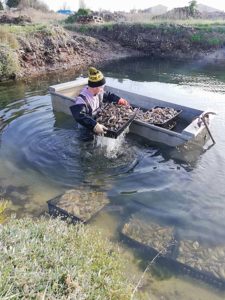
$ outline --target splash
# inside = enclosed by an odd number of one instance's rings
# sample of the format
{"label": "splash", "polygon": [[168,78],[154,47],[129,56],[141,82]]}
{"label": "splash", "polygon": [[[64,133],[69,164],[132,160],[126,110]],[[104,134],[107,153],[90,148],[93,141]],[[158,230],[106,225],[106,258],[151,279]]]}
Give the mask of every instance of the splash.
{"label": "splash", "polygon": [[123,133],[118,136],[117,139],[110,138],[103,136],[95,136],[95,143],[96,147],[103,151],[103,155],[108,158],[115,158],[120,154],[123,152],[123,145],[125,141],[125,135],[129,132],[129,128],[126,128],[123,132]]}

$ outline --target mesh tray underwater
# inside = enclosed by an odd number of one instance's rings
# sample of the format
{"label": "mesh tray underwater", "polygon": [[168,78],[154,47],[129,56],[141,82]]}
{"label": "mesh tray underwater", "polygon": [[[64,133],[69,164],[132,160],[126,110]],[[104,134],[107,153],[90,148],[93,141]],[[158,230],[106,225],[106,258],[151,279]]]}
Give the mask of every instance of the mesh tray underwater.
{"label": "mesh tray underwater", "polygon": [[[135,118],[137,113],[139,110],[139,108],[135,108],[133,112],[129,118],[122,126],[115,130],[112,130],[108,129],[104,135],[106,137],[112,138],[116,139],[131,123]],[[105,109],[110,105],[108,104],[103,108]],[[101,123],[104,125],[107,127],[107,124]]]}
{"label": "mesh tray underwater", "polygon": [[[222,290],[225,291],[225,277],[215,275],[214,271],[209,268],[208,271],[198,267],[196,266],[198,265],[192,266],[188,262],[183,262],[179,261],[178,256],[178,252],[180,244],[180,241],[178,236],[176,230],[163,233],[165,227],[160,225],[157,231],[157,228],[152,227],[152,232],[157,235],[158,243],[154,245],[154,238],[151,237],[151,232],[146,238],[146,232],[151,231],[151,228],[147,227],[142,227],[145,220],[145,215],[139,212],[132,215],[137,217],[133,218],[129,218],[125,223],[120,226],[119,232],[122,240],[133,248],[140,250],[145,256],[150,255],[149,259],[152,260],[158,255],[157,262],[161,262],[163,266],[165,266],[175,274],[186,275],[199,280]],[[165,236],[168,236],[168,233],[171,238],[164,245],[162,244],[161,248],[166,249],[160,253],[160,245],[160,241],[163,241]],[[141,234],[144,237],[141,240]],[[151,222],[147,223],[151,225]],[[162,235],[160,238],[160,233]],[[194,252],[191,254],[194,255]],[[158,245],[158,249],[156,248]]]}
{"label": "mesh tray underwater", "polygon": [[50,215],[54,217],[60,217],[63,219],[69,219],[73,223],[80,221],[86,223],[105,207],[105,206],[109,204],[109,200],[105,192],[97,191],[88,191],[80,189],[73,189],[65,192],[65,193],[47,201],[49,212]]}

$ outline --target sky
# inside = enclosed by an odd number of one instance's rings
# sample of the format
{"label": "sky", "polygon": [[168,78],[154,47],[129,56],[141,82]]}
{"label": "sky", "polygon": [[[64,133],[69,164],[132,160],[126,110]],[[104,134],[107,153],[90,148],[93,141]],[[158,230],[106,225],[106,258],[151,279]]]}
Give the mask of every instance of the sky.
{"label": "sky", "polygon": [[[170,9],[176,7],[189,6],[189,0],[112,0],[114,1],[108,0],[83,0],[87,8],[89,8],[95,11],[100,9],[114,11],[129,11],[132,9],[144,9],[160,4],[166,6]],[[50,9],[55,10],[55,11],[62,8],[66,6],[66,8],[72,10],[77,11],[79,7],[79,0],[42,0],[42,2],[46,3]],[[225,0],[201,0],[196,3],[206,4],[205,5],[209,6],[225,11]]]}

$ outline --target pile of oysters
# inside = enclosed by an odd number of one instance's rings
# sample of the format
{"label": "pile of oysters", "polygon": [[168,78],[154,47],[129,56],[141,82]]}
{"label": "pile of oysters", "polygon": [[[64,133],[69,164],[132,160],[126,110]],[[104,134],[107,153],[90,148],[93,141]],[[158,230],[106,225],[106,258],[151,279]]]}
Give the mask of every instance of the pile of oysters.
{"label": "pile of oysters", "polygon": [[163,252],[164,254],[171,245],[174,244],[174,228],[169,226],[162,226],[144,217],[143,213],[137,213],[132,215],[128,222],[123,226],[122,233],[132,239],[146,246],[153,248],[159,252]]}
{"label": "pile of oysters", "polygon": [[212,273],[216,277],[225,280],[225,246],[220,246],[209,248],[211,247],[206,247],[197,241],[185,240],[180,241],[177,260],[180,262],[192,267],[200,271]]}
{"label": "pile of oysters", "polygon": [[107,127],[108,130],[116,131],[125,125],[130,119],[134,114],[136,110],[131,107],[124,106],[111,103],[102,106],[101,108],[101,112],[100,110],[97,115],[96,121],[103,125]]}
{"label": "pile of oysters", "polygon": [[170,120],[176,116],[176,115],[180,112],[172,108],[166,107],[155,107],[157,108],[153,108],[150,110],[144,111],[141,109],[139,109],[135,118],[137,120],[148,123],[155,124],[162,124]]}
{"label": "pile of oysters", "polygon": [[88,191],[76,189],[72,189],[67,191],[60,197],[54,201],[54,205],[59,208],[64,210],[65,211],[69,214],[74,216],[85,222],[87,221],[107,204],[109,203],[109,200],[104,192],[96,191]]}

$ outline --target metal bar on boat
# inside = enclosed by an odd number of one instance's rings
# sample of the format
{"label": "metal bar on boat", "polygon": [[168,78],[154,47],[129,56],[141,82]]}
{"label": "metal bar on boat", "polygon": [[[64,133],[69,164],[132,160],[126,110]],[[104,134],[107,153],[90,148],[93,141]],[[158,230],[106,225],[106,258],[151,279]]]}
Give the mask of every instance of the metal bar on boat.
{"label": "metal bar on boat", "polygon": [[[201,120],[202,120],[204,124],[211,139],[213,143],[213,144],[217,144],[216,143],[211,133],[207,123],[205,119],[205,117],[210,113],[208,113],[204,114],[201,118]],[[213,114],[215,114],[214,112]]]}

